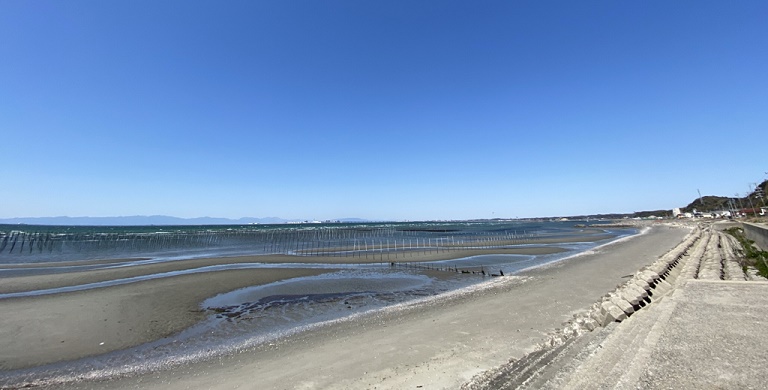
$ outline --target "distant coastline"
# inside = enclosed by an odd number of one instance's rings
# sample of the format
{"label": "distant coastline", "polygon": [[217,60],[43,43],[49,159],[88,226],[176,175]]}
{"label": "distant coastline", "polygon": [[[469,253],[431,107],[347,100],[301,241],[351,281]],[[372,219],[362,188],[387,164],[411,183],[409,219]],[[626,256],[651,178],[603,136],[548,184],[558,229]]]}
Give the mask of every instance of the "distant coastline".
{"label": "distant coastline", "polygon": [[[55,217],[30,217],[0,218],[0,224],[18,225],[16,224],[35,225],[72,226],[140,226],[163,225],[169,226],[176,225],[236,225],[259,224],[280,224],[310,222],[314,221],[293,220],[274,217],[245,217],[237,219],[210,217],[184,218],[161,215],[153,215],[151,216],[82,217],[59,216]],[[367,220],[356,218],[343,218],[334,220],[332,222],[367,222]]]}

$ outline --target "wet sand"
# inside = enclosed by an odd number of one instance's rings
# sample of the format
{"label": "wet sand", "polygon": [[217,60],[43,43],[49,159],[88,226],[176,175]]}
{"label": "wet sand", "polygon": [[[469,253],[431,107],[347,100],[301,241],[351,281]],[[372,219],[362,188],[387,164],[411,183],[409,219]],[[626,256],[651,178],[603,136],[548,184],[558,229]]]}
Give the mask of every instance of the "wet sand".
{"label": "wet sand", "polygon": [[[154,274],[194,269],[220,265],[254,263],[275,264],[286,263],[290,264],[303,263],[326,264],[361,264],[403,262],[422,262],[453,259],[486,254],[502,254],[541,255],[559,253],[564,249],[551,246],[531,246],[527,247],[504,249],[474,249],[421,251],[396,254],[376,253],[368,256],[352,257],[272,255],[207,258],[169,261],[139,265],[132,265],[119,268],[105,268],[95,270],[8,277],[0,279],[0,294],[65,287]],[[98,261],[89,263],[77,262],[77,265],[99,264],[111,267],[132,262],[138,260],[123,260],[121,261]],[[39,272],[46,267],[53,268],[62,267],[61,263],[47,263],[43,264],[33,264],[34,271]],[[6,266],[0,265],[0,269],[4,268],[18,270],[18,265]]]}
{"label": "wet sand", "polygon": [[320,274],[330,270],[284,269],[257,269],[253,270],[231,270],[178,276],[110,287],[60,294],[0,300],[0,311],[5,314],[0,318],[0,339],[3,345],[0,349],[0,370],[23,368],[101,354],[138,345],[172,335],[202,320],[206,314],[200,310],[199,303],[210,296],[239,288],[296,277]]}
{"label": "wet sand", "polygon": [[[0,340],[8,340],[0,351],[0,370],[26,368],[102,354],[139,345],[175,334],[202,320],[207,315],[198,308],[201,301],[212,296],[245,287],[335,271],[331,269],[311,269],[260,268],[240,270],[227,270],[180,275],[110,287],[30,297],[0,299],[0,312],[13,314],[0,317]],[[296,263],[349,264],[357,263],[416,262],[453,259],[470,256],[495,253],[538,255],[562,252],[560,247],[532,246],[512,249],[482,249],[415,252],[389,256],[380,254],[358,257],[298,256],[283,255],[249,256],[191,259],[132,265],[148,259],[105,260],[31,264],[29,268],[37,272],[68,266],[104,266],[108,268],[72,272],[8,277],[0,279],[0,294],[23,292],[72,286],[228,264],[262,263],[267,264]],[[14,264],[0,267],[17,271],[24,267]]]}
{"label": "wet sand", "polygon": [[[647,233],[556,264],[523,272],[518,276],[491,279],[483,289],[406,306],[336,323],[298,334],[284,340],[213,361],[182,366],[153,374],[98,382],[81,382],[66,387],[95,388],[147,387],[152,388],[231,388],[235,386],[266,388],[417,388],[456,388],[477,373],[522,356],[575,312],[586,308],[630,274],[678,244],[688,230],[657,225]],[[11,340],[0,351],[0,367],[4,370],[85,356],[123,348],[173,334],[200,320],[204,314],[198,310],[199,302],[212,295],[245,286],[331,271],[316,269],[258,269],[222,271],[178,276],[106,288],[46,296],[0,300],[0,311],[14,314],[0,318],[0,340]],[[84,272],[75,279],[64,282],[56,282],[62,275],[19,277],[28,281],[38,277],[35,288],[104,277],[101,273],[158,272],[156,268],[170,265],[152,264],[146,269],[116,269]],[[197,267],[218,262],[253,262],[251,257],[218,259],[202,259],[174,262],[173,267]],[[3,291],[19,291],[20,281],[2,280]],[[313,258],[320,262],[340,261],[359,262],[358,258]],[[285,256],[270,256],[275,263],[286,262]],[[468,255],[461,252],[445,252],[437,255]],[[500,253],[496,249],[477,253]],[[549,246],[534,250],[553,250]]]}

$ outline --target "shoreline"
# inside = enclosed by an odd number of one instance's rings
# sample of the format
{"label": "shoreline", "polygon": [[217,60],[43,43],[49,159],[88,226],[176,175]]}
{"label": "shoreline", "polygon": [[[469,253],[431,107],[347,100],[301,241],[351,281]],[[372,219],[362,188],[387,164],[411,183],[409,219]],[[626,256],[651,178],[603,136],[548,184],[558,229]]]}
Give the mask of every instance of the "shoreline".
{"label": "shoreline", "polygon": [[[0,339],[11,340],[0,354],[0,370],[25,369],[78,359],[131,348],[176,334],[205,319],[207,315],[199,306],[205,299],[242,288],[338,271],[333,265],[391,263],[387,261],[343,257],[273,255],[259,255],[163,261],[132,265],[147,259],[126,259],[66,262],[70,265],[104,265],[108,268],[85,270],[75,269],[70,272],[0,278],[0,310],[14,315],[0,317]],[[566,250],[555,246],[532,245],[523,247],[500,249],[471,249],[417,254],[396,261],[406,263],[447,260],[490,254],[536,255],[556,254]],[[9,295],[117,281],[160,274],[159,278],[101,287],[39,295],[2,297],[3,293]],[[251,269],[208,270],[209,267],[246,264],[257,263],[265,266]],[[327,264],[328,268],[272,268],[268,266],[281,264]],[[62,267],[62,263],[32,263],[34,270]],[[194,272],[168,276],[162,274],[186,271]],[[0,269],[19,269],[17,263]]]}
{"label": "shoreline", "polygon": [[[470,292],[467,294],[471,297],[457,298],[451,298],[444,302],[438,300],[422,305],[426,307],[420,307],[419,310],[426,310],[431,312],[437,310],[436,308],[444,308],[453,304],[464,305],[471,304],[470,301],[479,297],[484,300],[486,295],[494,295],[498,293],[509,294],[510,289],[520,288],[519,285],[521,283],[527,286],[531,281],[531,275],[538,275],[545,273],[552,272],[551,268],[559,268],[561,263],[571,263],[574,261],[564,261],[562,260],[555,263],[541,266],[534,269],[528,269],[516,273],[521,277],[512,277],[493,280],[493,283],[499,283],[499,280],[504,280],[503,285],[511,285],[506,287],[497,285],[486,291],[478,292]],[[237,277],[243,280],[243,286],[249,286],[254,284],[252,279],[257,272],[262,273],[268,269],[259,269],[257,270],[217,271],[213,273],[203,274],[198,276],[209,275],[213,275],[219,273],[222,275],[222,279],[230,279],[234,274],[241,275]],[[316,274],[335,271],[332,269],[316,270],[296,269],[291,269],[289,270],[283,269],[281,270],[275,270],[277,273],[272,276],[276,278],[275,280],[283,280],[287,274],[285,273],[294,273],[291,277],[304,276],[303,272],[308,272]],[[150,281],[134,283],[137,285],[147,283],[160,285],[165,284],[171,284],[181,288],[182,289],[189,289],[190,287],[184,287],[184,283],[189,283],[189,285],[194,285],[198,283],[195,279],[201,279],[192,277],[186,278],[183,276],[175,276],[171,278],[181,278],[173,283],[163,283],[163,281]],[[292,336],[296,339],[305,339],[305,337],[310,338],[305,342],[313,343],[314,338],[313,334],[317,332],[323,333],[325,331],[321,329],[314,329]],[[199,309],[197,313],[182,315],[177,311],[175,313],[185,318],[197,318],[188,324],[192,324],[199,320]],[[98,289],[101,290],[123,290],[122,295],[125,291],[136,290],[129,287],[120,286]],[[91,295],[98,290],[82,291],[83,297],[78,297],[75,299],[86,299],[85,296]],[[347,325],[335,323],[328,327],[333,328],[352,326],[353,325]],[[59,296],[66,296],[75,297],[71,294],[79,294],[77,293],[70,293],[66,294],[59,294],[48,297],[46,299]],[[169,333],[163,333],[162,327],[158,327],[155,331],[155,337],[159,334],[163,334],[167,335]],[[482,251],[480,254],[498,253],[500,251],[491,249],[492,250]],[[602,247],[607,246],[605,244],[591,250],[594,251],[599,252],[603,251]],[[230,291],[236,289],[232,284],[228,284],[225,290]],[[357,318],[351,322],[365,322],[369,320]],[[392,314],[393,317],[405,316],[409,317],[411,315],[401,314]],[[391,314],[383,314],[379,314],[373,315],[374,317],[381,316],[387,317]],[[468,256],[465,251],[460,251],[461,257],[466,257]],[[157,304],[157,301],[150,304],[145,302],[145,305],[163,306]],[[189,261],[210,261],[210,259],[195,259]],[[21,300],[35,299],[40,297],[31,297],[29,298],[17,298]],[[261,346],[263,347],[254,347],[257,352],[267,347]],[[642,235],[638,234],[630,237],[629,241],[631,242],[634,237]],[[454,254],[457,252],[450,252],[446,253],[442,253],[439,255]],[[91,349],[95,351],[101,351],[97,348],[91,346]],[[251,258],[247,257],[248,258],[235,258],[244,261]],[[182,282],[180,279],[189,279],[189,282]],[[282,258],[279,257],[274,260],[280,259],[278,262],[284,262]],[[614,244],[617,240],[616,239],[607,244]],[[197,303],[198,305],[205,298],[201,298]],[[205,365],[205,362],[195,363],[195,365],[200,364]],[[226,261],[232,261],[233,258],[226,258]],[[9,369],[8,367],[0,366],[4,370]],[[459,303],[449,301],[458,299]],[[4,325],[0,329],[7,329],[8,327]],[[3,300],[0,300],[0,308],[3,304]],[[224,277],[225,273],[231,273],[225,278]],[[289,340],[282,342],[293,343],[293,342]],[[438,260],[436,258],[431,260],[421,260],[424,261]],[[339,258],[329,258],[335,260],[339,260]],[[586,255],[589,256],[594,256],[597,254]],[[167,315],[168,313],[160,313]],[[321,326],[321,328],[325,328],[325,326]],[[545,329],[548,331],[552,329]],[[8,336],[3,335],[4,338]],[[32,315],[30,312],[28,315]],[[227,359],[225,356],[223,359]],[[279,272],[280,276],[277,275]]]}
{"label": "shoreline", "polygon": [[532,266],[521,270],[516,273],[517,274],[551,266],[555,266],[560,263],[574,259],[583,256],[594,254],[611,246],[623,242],[637,238],[647,233],[651,230],[652,226],[644,226],[646,227],[639,228],[637,233],[632,235],[618,238],[584,251],[579,252],[559,259],[555,261],[539,265]]}
{"label": "shoreline", "polygon": [[492,279],[483,287],[436,299],[381,311],[316,327],[266,345],[256,346],[215,360],[192,363],[146,375],[129,376],[97,382],[70,383],[66,388],[87,388],[96,383],[99,388],[116,389],[140,384],[146,388],[230,388],[249,383],[258,378],[259,387],[270,389],[297,388],[370,388],[389,389],[412,388],[457,388],[475,375],[528,354],[574,314],[586,311],[591,304],[639,269],[649,264],[681,242],[690,230],[660,226],[643,235],[598,250],[593,253],[546,267],[535,268],[507,278]]}

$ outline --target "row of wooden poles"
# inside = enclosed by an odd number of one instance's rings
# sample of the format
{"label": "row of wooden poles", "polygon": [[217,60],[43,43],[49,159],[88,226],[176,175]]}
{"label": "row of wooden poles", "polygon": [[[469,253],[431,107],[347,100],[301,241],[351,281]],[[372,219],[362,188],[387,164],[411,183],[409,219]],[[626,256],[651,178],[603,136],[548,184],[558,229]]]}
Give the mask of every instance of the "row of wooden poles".
{"label": "row of wooden poles", "polygon": [[472,249],[484,249],[530,242],[536,235],[524,231],[440,232],[411,231],[388,228],[357,229],[325,228],[308,230],[277,229],[267,230],[231,230],[152,233],[92,233],[62,234],[38,232],[0,232],[0,256],[12,254],[19,255],[37,253],[102,252],[106,253],[115,252],[137,253],[173,249],[200,248],[241,248],[261,254],[287,254],[305,256],[355,257],[362,258],[377,257],[382,260],[420,254]]}
{"label": "row of wooden poles", "polygon": [[452,272],[464,274],[471,274],[487,276],[504,276],[503,270],[499,270],[498,273],[494,273],[485,269],[483,265],[467,268],[464,267],[460,268],[457,265],[437,264],[427,262],[425,263],[395,262],[391,262],[389,267],[396,268],[414,269],[423,270],[427,270],[447,272]]}

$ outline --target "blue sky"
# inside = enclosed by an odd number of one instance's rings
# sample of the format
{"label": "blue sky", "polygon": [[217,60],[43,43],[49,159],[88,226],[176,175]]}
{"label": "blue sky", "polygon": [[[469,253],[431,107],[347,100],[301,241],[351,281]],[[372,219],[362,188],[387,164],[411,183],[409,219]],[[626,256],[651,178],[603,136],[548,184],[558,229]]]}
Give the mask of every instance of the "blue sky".
{"label": "blue sky", "polygon": [[768,7],[765,1],[464,1],[279,1],[0,1],[0,163],[4,173],[0,193],[0,217],[153,215],[322,219],[356,217],[380,220],[407,220],[550,216],[666,209],[689,204],[698,194],[730,196],[747,192],[748,184],[763,180],[768,167]]}

